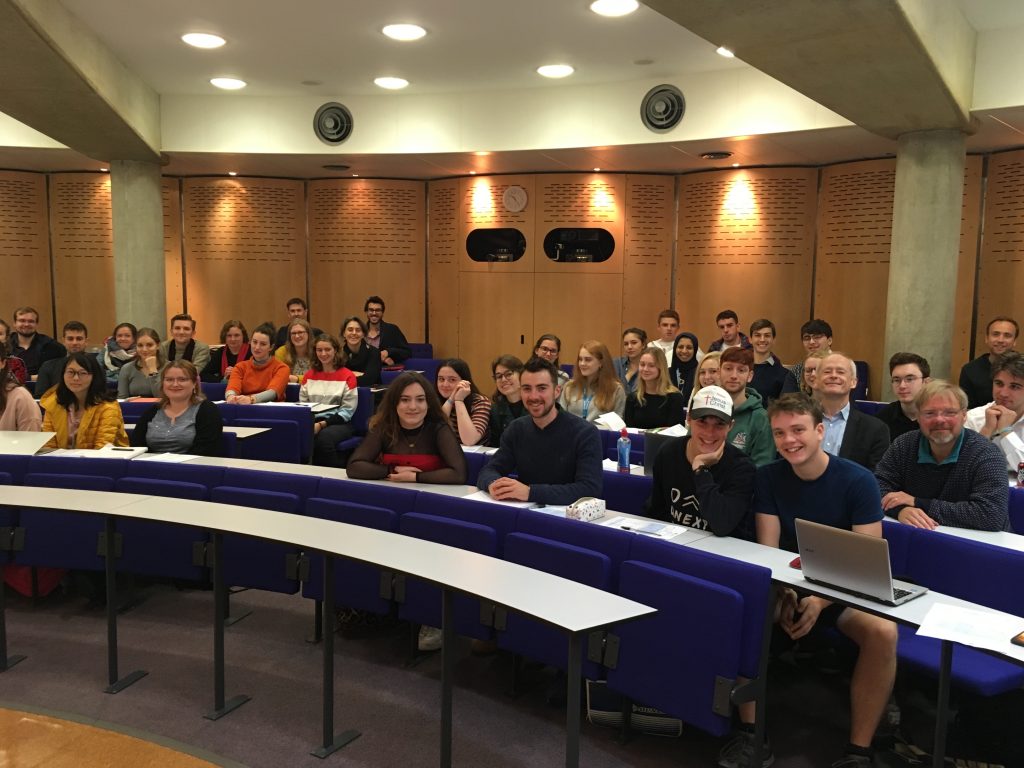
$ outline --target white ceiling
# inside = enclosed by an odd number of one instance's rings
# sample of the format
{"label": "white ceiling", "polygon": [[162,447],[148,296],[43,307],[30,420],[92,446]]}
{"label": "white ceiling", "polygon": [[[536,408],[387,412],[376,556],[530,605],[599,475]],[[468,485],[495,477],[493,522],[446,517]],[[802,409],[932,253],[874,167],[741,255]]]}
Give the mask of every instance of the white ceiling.
{"label": "white ceiling", "polygon": [[[309,95],[335,100],[380,93],[372,78],[385,74],[406,77],[412,84],[403,93],[480,93],[480,103],[500,120],[501,97],[487,91],[557,89],[563,83],[596,85],[644,78],[695,76],[716,70],[740,70],[748,65],[716,55],[714,46],[643,6],[629,17],[607,20],[588,11],[589,0],[518,0],[514,4],[487,0],[303,0],[291,3],[272,0],[62,0],[64,6],[81,19],[119,59],[163,96],[221,93],[207,83],[210,76],[234,75],[250,82],[244,94],[268,96]],[[607,171],[676,172],[741,165],[820,164],[893,154],[896,144],[854,126],[782,134],[596,148],[509,152],[480,157],[463,153],[415,155],[305,155],[173,153],[164,172],[174,175],[239,174],[308,178],[358,175],[379,177],[430,178],[477,173],[551,172],[600,168]],[[980,130],[968,140],[969,151],[988,151],[1024,145],[1023,107],[976,113]],[[0,167],[46,171],[98,169],[99,163],[69,150],[0,148]],[[1024,25],[1024,3],[1019,0],[957,0],[966,17],[979,31]],[[397,43],[379,32],[384,23],[415,22],[427,28],[428,36],[415,43]],[[180,35],[189,31],[217,32],[229,41],[223,48],[209,52],[181,44]],[[556,62],[572,63],[577,73],[564,81],[548,81],[534,73],[537,65]],[[700,152],[727,148],[735,155],[727,161],[701,161]],[[323,169],[325,163],[349,163],[350,172],[334,172]]]}

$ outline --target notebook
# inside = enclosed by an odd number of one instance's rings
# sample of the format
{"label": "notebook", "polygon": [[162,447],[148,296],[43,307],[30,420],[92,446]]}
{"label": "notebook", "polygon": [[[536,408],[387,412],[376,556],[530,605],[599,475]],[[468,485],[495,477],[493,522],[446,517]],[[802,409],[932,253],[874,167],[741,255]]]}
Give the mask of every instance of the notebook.
{"label": "notebook", "polygon": [[54,432],[0,431],[0,454],[17,455],[34,455],[46,443],[54,437]]}
{"label": "notebook", "polygon": [[883,538],[854,532],[797,518],[795,522],[802,572],[808,581],[892,606],[899,605],[927,593],[927,588],[904,582],[894,582],[891,573],[887,541]]}

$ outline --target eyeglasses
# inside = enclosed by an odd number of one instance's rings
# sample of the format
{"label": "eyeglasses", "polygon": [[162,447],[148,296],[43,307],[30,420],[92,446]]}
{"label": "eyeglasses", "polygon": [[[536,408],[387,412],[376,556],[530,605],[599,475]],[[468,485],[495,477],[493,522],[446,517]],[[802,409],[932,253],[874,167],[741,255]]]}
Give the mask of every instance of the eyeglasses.
{"label": "eyeglasses", "polygon": [[557,348],[541,346],[536,348],[541,352],[554,355],[558,354],[559,350]]}
{"label": "eyeglasses", "polygon": [[805,334],[801,336],[801,342],[815,341],[819,341],[827,337],[823,334]]}
{"label": "eyeglasses", "polygon": [[922,377],[915,375],[909,375],[904,377],[892,376],[891,382],[893,386],[898,386],[903,383],[912,384],[922,379]]}
{"label": "eyeglasses", "polygon": [[76,380],[84,378],[89,378],[93,375],[91,372],[83,370],[66,369],[64,373],[65,378]]}
{"label": "eyeglasses", "polygon": [[299,336],[306,335],[306,331],[304,330],[299,330],[295,331],[291,331],[290,334],[292,336]]}
{"label": "eyeglasses", "polygon": [[384,310],[383,309],[375,308],[368,308],[366,311],[367,314],[382,314]]}
{"label": "eyeglasses", "polygon": [[919,412],[919,420],[931,421],[938,418],[951,419],[958,417],[963,413],[962,409],[945,409],[941,410],[927,410]]}
{"label": "eyeglasses", "polygon": [[495,373],[492,378],[496,381],[511,381],[516,374],[515,371],[510,370],[502,373]]}
{"label": "eyeglasses", "polygon": [[187,385],[193,382],[188,378],[164,378],[164,383],[167,384]]}

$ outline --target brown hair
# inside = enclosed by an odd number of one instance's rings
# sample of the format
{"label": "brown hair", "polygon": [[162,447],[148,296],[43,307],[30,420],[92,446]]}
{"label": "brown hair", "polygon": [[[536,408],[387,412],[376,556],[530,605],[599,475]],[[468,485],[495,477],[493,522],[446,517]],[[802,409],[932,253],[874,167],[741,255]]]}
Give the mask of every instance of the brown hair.
{"label": "brown hair", "polygon": [[[606,345],[596,339],[582,343],[581,349],[585,349],[599,361],[600,367],[596,377],[596,383],[594,387],[594,401],[597,408],[602,412],[608,412],[614,409],[616,392],[621,386],[612,363],[612,358]],[[577,361],[575,365],[572,380],[564,386],[568,396],[574,396],[582,397],[584,391],[587,387],[587,383],[581,373]]]}
{"label": "brown hair", "polygon": [[177,359],[168,362],[160,371],[159,375],[160,379],[160,384],[161,398],[158,406],[162,409],[169,404],[169,399],[163,389],[164,379],[168,371],[176,368],[182,370],[193,384],[193,392],[189,400],[190,404],[196,404],[205,398],[200,385],[199,380],[198,370],[194,364],[190,361],[182,359]]}
{"label": "brown hair", "polygon": [[395,442],[401,429],[397,411],[397,407],[401,396],[408,387],[418,383],[424,390],[428,407],[424,423],[447,424],[438,396],[434,388],[421,374],[413,372],[403,372],[396,377],[388,387],[380,404],[369,423],[369,430],[380,430],[382,447],[386,450]]}
{"label": "brown hair", "polygon": [[816,400],[801,392],[796,392],[783,395],[771,402],[767,410],[769,423],[776,414],[785,413],[800,415],[806,414],[811,415],[814,425],[817,426],[823,422],[824,416],[821,406]]}

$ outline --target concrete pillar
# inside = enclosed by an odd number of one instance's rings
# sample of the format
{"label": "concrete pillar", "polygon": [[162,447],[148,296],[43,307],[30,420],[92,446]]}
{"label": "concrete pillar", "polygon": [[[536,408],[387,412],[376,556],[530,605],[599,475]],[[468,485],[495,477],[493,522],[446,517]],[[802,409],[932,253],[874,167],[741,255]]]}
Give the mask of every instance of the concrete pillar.
{"label": "concrete pillar", "polygon": [[[898,144],[888,287],[885,345],[885,365],[893,352],[908,351],[922,355],[929,361],[933,377],[950,378],[951,345],[960,237],[965,155],[965,135],[952,129],[908,133],[900,136]],[[883,373],[882,382],[888,379],[887,370]]]}
{"label": "concrete pillar", "polygon": [[167,324],[163,230],[163,212],[160,167],[158,163],[127,160],[119,160],[110,163],[116,318],[118,322],[129,321],[139,327],[148,326],[163,331]]}

